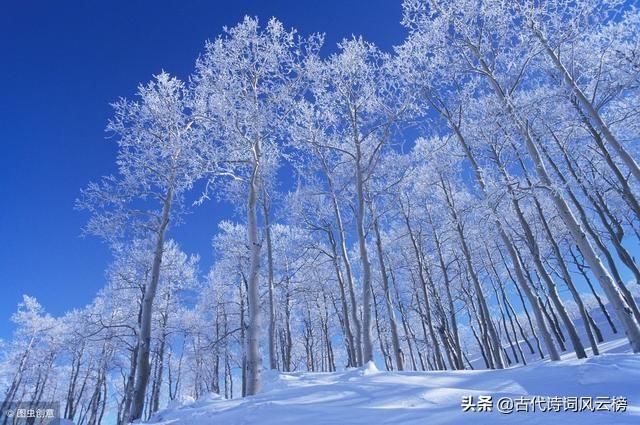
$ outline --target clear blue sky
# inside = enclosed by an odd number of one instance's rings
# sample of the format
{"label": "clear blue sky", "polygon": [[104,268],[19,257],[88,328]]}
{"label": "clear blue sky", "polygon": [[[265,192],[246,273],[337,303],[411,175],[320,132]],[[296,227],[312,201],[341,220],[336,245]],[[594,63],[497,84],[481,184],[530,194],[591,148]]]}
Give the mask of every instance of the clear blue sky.
{"label": "clear blue sky", "polygon": [[[79,238],[80,230],[87,216],[73,209],[74,200],[89,181],[114,171],[115,142],[105,139],[104,129],[111,112],[109,104],[120,96],[132,96],[138,84],[163,69],[186,79],[206,39],[215,38],[224,25],[233,26],[245,15],[258,16],[264,21],[273,15],[303,33],[326,32],[326,52],[333,49],[337,41],[352,34],[361,35],[385,49],[401,42],[401,0],[243,0],[155,1],[118,0],[100,1],[6,0],[0,7],[0,141],[2,148],[0,159],[0,339],[8,338],[13,328],[8,321],[23,293],[36,296],[49,312],[58,315],[71,308],[85,306],[104,282],[103,272],[109,260],[108,249],[96,238]],[[208,268],[211,262],[210,241],[219,218],[232,215],[230,208],[208,203],[186,218],[186,224],[171,232],[187,252],[198,252],[203,256],[202,267]]]}

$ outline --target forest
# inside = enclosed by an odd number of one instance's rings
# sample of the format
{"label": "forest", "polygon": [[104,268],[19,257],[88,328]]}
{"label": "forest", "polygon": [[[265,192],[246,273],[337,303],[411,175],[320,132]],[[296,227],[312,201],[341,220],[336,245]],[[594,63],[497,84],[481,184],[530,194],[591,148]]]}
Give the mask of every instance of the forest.
{"label": "forest", "polygon": [[[117,144],[117,173],[82,183],[74,212],[87,218],[83,234],[103,240],[111,253],[103,287],[91,302],[57,318],[47,313],[36,298],[25,295],[13,317],[15,336],[0,345],[2,411],[11,401],[59,401],[61,416],[79,425],[144,421],[165,407],[214,392],[227,399],[259,395],[265,370],[334,372],[375,363],[380,370],[407,371],[502,369],[542,360],[561,363],[564,353],[579,359],[600,355],[601,345],[612,338],[625,338],[632,353],[640,353],[640,145],[640,9],[622,0],[403,0],[404,41],[388,52],[356,35],[343,41],[328,55],[321,35],[299,32],[274,18],[264,22],[249,16],[205,44],[187,79],[160,72],[129,95],[114,102],[105,143]],[[196,209],[214,210],[223,204],[233,205],[234,217],[199,230],[211,236],[214,264],[203,264],[198,253],[186,253],[172,233]]]}

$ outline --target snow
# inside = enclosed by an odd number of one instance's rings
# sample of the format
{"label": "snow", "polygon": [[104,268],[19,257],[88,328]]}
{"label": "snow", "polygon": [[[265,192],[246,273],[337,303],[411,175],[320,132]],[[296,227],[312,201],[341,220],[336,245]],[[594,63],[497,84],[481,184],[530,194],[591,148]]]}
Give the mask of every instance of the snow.
{"label": "snow", "polygon": [[[629,353],[622,339],[604,345],[606,353],[600,356],[579,360],[567,354],[561,362],[542,361],[533,364],[496,371],[487,370],[424,372],[395,372],[379,371],[372,361],[362,368],[332,373],[279,373],[265,370],[262,392],[257,396],[227,400],[216,395],[208,396],[187,405],[162,411],[155,415],[150,422],[157,425],[259,424],[263,425],[388,424],[457,424],[464,423],[487,424],[500,423],[523,424],[558,423],[589,425],[594,424],[640,424],[640,356]],[[628,400],[627,412],[547,412],[502,414],[498,412],[464,412],[461,406],[462,396],[492,395],[494,403],[501,397],[540,396],[616,397],[623,396]]]}

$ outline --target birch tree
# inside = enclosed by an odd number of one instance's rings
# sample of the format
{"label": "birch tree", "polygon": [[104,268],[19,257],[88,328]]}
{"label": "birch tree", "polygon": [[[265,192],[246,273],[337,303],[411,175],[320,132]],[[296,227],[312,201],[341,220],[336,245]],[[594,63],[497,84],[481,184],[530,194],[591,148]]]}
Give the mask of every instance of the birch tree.
{"label": "birch tree", "polygon": [[92,183],[83,191],[77,207],[89,210],[92,215],[85,231],[101,236],[110,241],[130,235],[148,235],[154,239],[154,254],[151,274],[145,287],[138,342],[139,350],[134,396],[129,415],[131,421],[139,419],[143,412],[145,396],[150,372],[149,365],[153,304],[159,282],[165,236],[171,219],[177,219],[183,195],[192,185],[199,173],[199,164],[196,160],[196,139],[193,130],[193,119],[189,117],[186,106],[187,96],[183,82],[162,72],[146,85],[141,85],[138,90],[139,101],[120,100],[114,104],[115,114],[107,128],[117,139],[119,149],[117,162],[119,175],[104,177],[100,183]]}
{"label": "birch tree", "polygon": [[227,187],[237,200],[244,196],[243,206],[247,216],[247,239],[250,249],[250,265],[248,275],[248,295],[249,321],[247,342],[248,382],[247,395],[259,393],[262,362],[260,351],[261,305],[259,295],[262,240],[260,236],[258,217],[258,202],[264,183],[261,179],[269,174],[268,167],[275,167],[281,150],[281,140],[295,100],[301,95],[304,88],[303,62],[306,56],[315,54],[319,46],[319,38],[302,39],[292,30],[288,31],[277,19],[271,19],[263,29],[256,20],[246,17],[238,26],[225,30],[225,35],[207,44],[203,56],[197,61],[194,81],[196,96],[195,111],[205,119],[203,125],[208,154],[206,160],[209,165],[211,180],[229,176],[231,182]]}

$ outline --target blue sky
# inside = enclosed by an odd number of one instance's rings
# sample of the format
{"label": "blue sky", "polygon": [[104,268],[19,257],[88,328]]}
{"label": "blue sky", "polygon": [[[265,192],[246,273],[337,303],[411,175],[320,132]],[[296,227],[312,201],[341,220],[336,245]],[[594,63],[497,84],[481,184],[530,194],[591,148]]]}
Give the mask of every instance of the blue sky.
{"label": "blue sky", "polygon": [[[232,26],[245,15],[258,16],[264,21],[273,15],[303,33],[326,32],[326,52],[331,51],[339,39],[359,34],[387,50],[403,38],[400,1],[384,0],[250,0],[146,1],[124,0],[95,1],[7,0],[0,7],[0,131],[0,236],[0,339],[9,338],[13,328],[9,320],[23,294],[35,295],[49,312],[58,315],[69,309],[87,304],[104,282],[103,272],[109,260],[108,249],[96,238],[80,238],[80,230],[88,216],[73,209],[74,200],[89,181],[114,171],[115,143],[105,139],[104,129],[111,112],[109,104],[120,96],[132,97],[138,83],[146,81],[161,69],[186,79],[206,39],[215,38],[224,25]],[[211,263],[210,241],[219,219],[233,214],[229,206],[207,203],[186,218],[186,223],[171,233],[189,253],[199,252],[203,257],[202,268],[208,268]]]}

